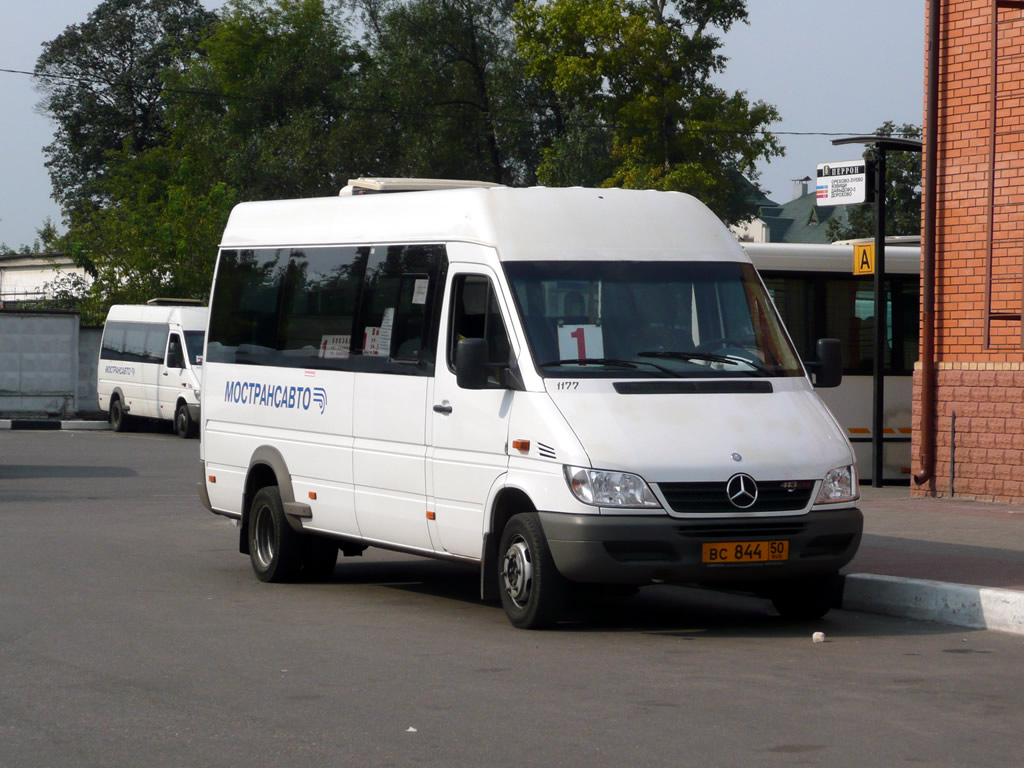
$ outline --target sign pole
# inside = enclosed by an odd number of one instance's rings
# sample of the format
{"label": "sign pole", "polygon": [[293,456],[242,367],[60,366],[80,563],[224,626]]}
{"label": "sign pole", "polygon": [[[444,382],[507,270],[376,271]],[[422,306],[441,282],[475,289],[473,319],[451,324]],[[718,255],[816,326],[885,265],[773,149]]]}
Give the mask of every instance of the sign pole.
{"label": "sign pole", "polygon": [[884,147],[876,145],[875,180],[875,203],[876,207],[875,230],[874,315],[875,319],[874,338],[872,422],[872,486],[876,488],[883,487],[884,380],[887,321],[885,287],[885,249],[886,203],[885,187],[886,171],[886,153]]}
{"label": "sign pole", "polygon": [[888,325],[887,321],[885,287],[886,165],[886,150],[922,152],[921,140],[874,136],[859,136],[833,140],[832,145],[841,145],[857,143],[873,145],[876,151],[875,180],[875,201],[876,205],[875,238],[874,308],[875,324],[873,374],[872,439],[872,487],[881,487],[883,483],[883,439],[885,351]]}

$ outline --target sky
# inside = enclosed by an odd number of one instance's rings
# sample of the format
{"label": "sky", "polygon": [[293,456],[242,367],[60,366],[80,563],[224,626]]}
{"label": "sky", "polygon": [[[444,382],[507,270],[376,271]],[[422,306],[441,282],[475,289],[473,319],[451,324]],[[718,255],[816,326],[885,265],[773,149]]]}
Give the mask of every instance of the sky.
{"label": "sky", "polygon": [[[728,91],[745,91],[750,101],[764,101],[777,107],[783,119],[771,126],[786,149],[786,156],[759,165],[760,184],[780,204],[793,198],[793,180],[815,175],[816,164],[855,159],[862,153],[859,146],[831,146],[835,136],[790,134],[869,134],[884,122],[921,124],[923,114],[925,0],[747,0],[749,23],[738,25],[723,36],[723,53],[730,61],[715,82]],[[36,109],[40,99],[30,76],[0,72],[0,241],[15,249],[34,243],[37,231],[49,216],[62,232],[59,208],[54,203],[42,148],[52,141],[54,124]],[[52,40],[71,24],[83,22],[100,0],[46,0],[40,4],[0,0],[0,69],[32,71],[45,41]],[[208,0],[206,7],[219,8],[221,0]]]}

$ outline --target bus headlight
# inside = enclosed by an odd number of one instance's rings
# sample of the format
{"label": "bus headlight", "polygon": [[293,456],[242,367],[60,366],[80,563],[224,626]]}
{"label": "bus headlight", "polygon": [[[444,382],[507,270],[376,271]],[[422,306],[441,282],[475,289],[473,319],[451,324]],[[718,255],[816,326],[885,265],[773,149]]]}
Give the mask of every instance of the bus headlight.
{"label": "bus headlight", "polygon": [[815,503],[820,504],[834,503],[855,501],[859,496],[858,476],[855,465],[847,465],[831,469],[825,476]]}
{"label": "bus headlight", "polygon": [[605,507],[634,508],[660,508],[660,504],[647,484],[641,477],[630,473],[597,470],[565,465],[564,470],[565,478],[570,488],[577,499],[586,504]]}

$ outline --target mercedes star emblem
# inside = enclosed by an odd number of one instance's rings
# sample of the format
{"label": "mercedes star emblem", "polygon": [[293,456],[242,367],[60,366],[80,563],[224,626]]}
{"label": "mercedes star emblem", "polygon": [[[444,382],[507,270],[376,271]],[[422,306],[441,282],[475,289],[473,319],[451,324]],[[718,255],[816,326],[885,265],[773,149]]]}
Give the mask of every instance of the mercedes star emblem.
{"label": "mercedes star emblem", "polygon": [[729,479],[726,486],[726,494],[731,504],[740,509],[748,509],[755,504],[758,496],[758,489],[755,481],[749,474],[739,473]]}

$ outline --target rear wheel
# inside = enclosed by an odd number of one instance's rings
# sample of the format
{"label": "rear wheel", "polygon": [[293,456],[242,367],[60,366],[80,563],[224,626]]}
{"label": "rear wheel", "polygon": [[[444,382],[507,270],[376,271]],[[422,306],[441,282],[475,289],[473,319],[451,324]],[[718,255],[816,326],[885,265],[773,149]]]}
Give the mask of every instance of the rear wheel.
{"label": "rear wheel", "polygon": [[247,531],[251,563],[257,578],[265,582],[287,582],[296,577],[303,563],[303,542],[299,534],[294,531],[285,516],[278,487],[268,485],[257,492],[250,507]]}
{"label": "rear wheel", "polygon": [[823,617],[839,600],[839,583],[838,574],[827,574],[827,575],[790,582],[773,592],[770,597],[774,607],[783,618],[798,620],[817,619]]}
{"label": "rear wheel", "polygon": [[556,568],[536,513],[520,513],[511,518],[502,533],[499,546],[500,559],[498,576],[501,601],[511,623],[518,628],[534,629],[550,626],[559,618],[565,602],[566,583]]}
{"label": "rear wheel", "polygon": [[109,416],[111,426],[114,431],[120,433],[127,431],[129,426],[131,417],[126,412],[122,401],[119,397],[115,397],[111,402]]}

